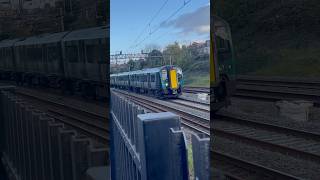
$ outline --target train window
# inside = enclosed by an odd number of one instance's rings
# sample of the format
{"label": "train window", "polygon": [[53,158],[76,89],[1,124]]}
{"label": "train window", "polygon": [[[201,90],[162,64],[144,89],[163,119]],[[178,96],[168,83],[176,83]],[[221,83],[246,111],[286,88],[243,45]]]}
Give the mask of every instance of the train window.
{"label": "train window", "polygon": [[155,82],[155,75],[151,75],[151,82]]}
{"label": "train window", "polygon": [[78,50],[77,46],[66,46],[66,57],[68,61],[73,63],[78,62]]}
{"label": "train window", "polygon": [[11,48],[6,48],[6,56],[8,59],[12,59],[12,53]]}
{"label": "train window", "polygon": [[3,59],[4,55],[3,51],[4,53],[4,50],[2,49],[0,49],[0,58],[1,56],[0,61]]}
{"label": "train window", "polygon": [[168,76],[167,78],[168,74],[167,76],[167,71],[168,70],[164,69],[161,71],[162,77],[162,81],[163,81],[167,80]]}
{"label": "train window", "polygon": [[6,49],[5,48],[0,50],[1,56],[1,57],[6,58]]}
{"label": "train window", "polygon": [[42,53],[41,48],[33,47],[28,47],[27,50],[27,57],[29,61],[40,61],[42,58]]}
{"label": "train window", "polygon": [[182,74],[178,73],[178,81],[180,82],[182,79]]}
{"label": "train window", "polygon": [[48,61],[51,62],[58,61],[56,60],[60,59],[60,52],[58,47],[54,46],[50,47],[48,47]]}
{"label": "train window", "polygon": [[229,41],[218,36],[217,36],[216,40],[217,46],[219,52],[229,52],[230,50],[230,45]]}
{"label": "train window", "polygon": [[86,45],[86,54],[87,62],[90,63],[97,63],[100,59],[100,49],[99,45],[93,45],[89,44],[91,45]]}

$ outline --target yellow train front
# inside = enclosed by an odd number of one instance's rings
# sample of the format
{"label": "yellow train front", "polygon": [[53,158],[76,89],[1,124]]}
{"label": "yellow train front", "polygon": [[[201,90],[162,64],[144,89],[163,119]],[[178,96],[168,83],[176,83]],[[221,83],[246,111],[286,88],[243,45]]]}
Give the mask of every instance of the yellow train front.
{"label": "yellow train front", "polygon": [[117,88],[128,90],[133,92],[142,93],[146,94],[153,95],[159,98],[168,98],[177,97],[182,94],[183,80],[183,76],[182,69],[178,67],[171,65],[166,66],[144,69],[136,71],[125,72],[117,74],[112,74],[110,77],[110,82],[112,87]]}
{"label": "yellow train front", "polygon": [[183,84],[182,71],[181,69],[175,66],[163,66],[165,67],[161,67],[160,75],[161,79],[159,83],[160,87],[160,91],[157,96],[164,97],[177,97],[182,94],[182,86]]}

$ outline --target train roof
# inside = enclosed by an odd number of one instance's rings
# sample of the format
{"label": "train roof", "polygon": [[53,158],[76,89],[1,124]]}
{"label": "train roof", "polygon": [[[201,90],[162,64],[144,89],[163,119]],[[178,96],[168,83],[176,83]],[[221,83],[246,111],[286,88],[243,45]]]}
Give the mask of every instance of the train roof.
{"label": "train roof", "polygon": [[65,35],[69,33],[70,32],[62,32],[58,33],[50,34],[40,37],[40,38],[38,42],[38,44],[44,44],[55,43],[61,41]]}
{"label": "train roof", "polygon": [[19,41],[16,43],[15,42],[15,46],[19,46],[30,45],[36,44],[37,40],[38,40],[37,36],[32,36],[34,37],[29,37],[23,40]]}
{"label": "train roof", "polygon": [[34,45],[39,44],[44,44],[55,43],[61,41],[62,39],[68,32],[59,32],[61,33],[44,34],[27,38],[25,40],[17,42],[15,45],[16,46]]}
{"label": "train roof", "polygon": [[[127,72],[124,72],[116,74],[112,74],[110,75],[111,77],[116,76],[128,75],[137,74],[153,73],[155,73],[160,72],[164,67],[168,67],[166,66],[162,66],[160,67],[152,68],[148,68],[140,70]],[[176,67],[178,68],[180,67],[174,66],[172,67]]]}
{"label": "train roof", "polygon": [[61,41],[69,41],[78,40],[93,39],[104,38],[109,37],[109,28],[106,26],[100,26],[102,27],[97,27],[78,30],[55,33],[48,34],[50,33],[43,34],[36,36],[29,37],[22,40],[16,39],[13,43],[11,42],[6,42],[9,41],[13,41],[11,40],[5,40],[1,42],[0,43],[0,47],[4,46],[2,47],[13,46],[15,42],[15,46],[24,46],[29,45],[44,44],[55,43]]}
{"label": "train roof", "polygon": [[0,42],[0,48],[8,47],[12,47],[14,44],[15,43],[21,39],[12,39],[10,40],[4,40]]}
{"label": "train roof", "polygon": [[100,26],[102,27],[97,27],[85,29],[77,30],[71,32],[67,35],[65,37],[62,41],[67,41],[80,40],[91,39],[108,38],[109,36],[109,28],[106,26]]}

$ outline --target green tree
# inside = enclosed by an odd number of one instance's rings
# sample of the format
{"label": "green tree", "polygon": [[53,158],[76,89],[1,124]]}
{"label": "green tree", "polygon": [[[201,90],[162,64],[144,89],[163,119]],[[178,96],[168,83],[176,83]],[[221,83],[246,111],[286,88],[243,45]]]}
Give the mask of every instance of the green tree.
{"label": "green tree", "polygon": [[127,63],[129,71],[131,71],[135,70],[136,66],[134,61],[131,59],[127,62]]}
{"label": "green tree", "polygon": [[162,64],[163,60],[163,55],[161,51],[155,49],[153,50],[149,53],[147,58],[146,61],[146,66],[150,68],[153,67],[155,67],[162,66],[163,62]]}

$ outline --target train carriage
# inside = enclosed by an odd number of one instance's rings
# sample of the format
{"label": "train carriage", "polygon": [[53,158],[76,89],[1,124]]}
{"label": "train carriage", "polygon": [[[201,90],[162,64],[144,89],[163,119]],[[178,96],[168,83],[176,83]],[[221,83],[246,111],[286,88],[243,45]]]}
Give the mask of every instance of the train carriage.
{"label": "train carriage", "polygon": [[34,37],[30,37],[19,41],[15,43],[14,47],[15,51],[15,55],[17,55],[15,59],[16,61],[16,65],[17,73],[22,73],[22,77],[23,81],[25,81],[29,84],[33,84],[34,76],[36,76],[39,72],[40,74],[39,70],[38,63],[40,63],[42,55],[42,49],[37,44],[39,37],[35,36]]}
{"label": "train carriage", "polygon": [[63,32],[61,33],[46,34],[28,38],[20,41],[15,44],[17,64],[17,69],[19,69],[19,72],[24,72],[25,76],[25,80],[30,82],[38,84],[45,84],[48,82],[54,82],[54,87],[57,87],[59,77],[63,77],[64,73],[63,68],[61,56],[61,45],[60,43],[62,39],[68,32]]}
{"label": "train carriage", "polygon": [[39,39],[37,43],[42,47],[42,54],[41,69],[40,71],[48,78],[48,82],[49,81],[55,82],[53,86],[57,86],[58,82],[60,79],[64,74],[64,68],[62,62],[61,41],[65,36],[69,32],[63,32],[59,33],[56,33],[52,34],[42,35]]}
{"label": "train carriage", "polygon": [[135,71],[119,73],[117,74],[112,74],[110,77],[111,86],[118,88],[127,89],[131,91],[142,93],[152,94],[158,97],[177,97],[182,94],[183,81],[183,77],[181,68],[174,66],[161,66],[163,67],[152,68]]}
{"label": "train carriage", "polygon": [[105,92],[106,87],[105,82],[109,82],[108,75],[108,63],[107,59],[108,55],[107,49],[108,43],[108,30],[106,26],[102,27],[97,27],[73,31],[67,34],[62,40],[62,44],[63,60],[65,72],[65,77],[70,80],[65,84],[69,84],[74,81],[74,84],[70,85],[70,89],[79,89],[83,94],[92,95],[107,96],[108,93]]}
{"label": "train carriage", "polygon": [[[22,39],[10,40],[5,40],[0,42],[0,70],[8,71],[13,75],[9,75],[8,79],[15,79],[18,84],[22,85],[26,84],[31,85],[41,85],[53,87],[62,87],[63,91],[69,91],[73,93],[77,91],[87,96],[107,98],[108,94],[107,84],[109,80],[108,72],[109,70],[108,66],[109,62],[107,60],[109,56],[108,49],[109,27],[103,26],[73,31],[39,35]],[[0,72],[1,76],[6,73]]]}
{"label": "train carriage", "polygon": [[66,76],[70,78],[83,79],[88,79],[102,82],[106,80],[106,76],[105,76],[107,60],[108,55],[106,50],[107,48],[107,35],[108,33],[106,27],[96,27],[82,30],[78,30],[71,32],[63,38],[62,42],[63,46],[64,63],[66,70]]}

